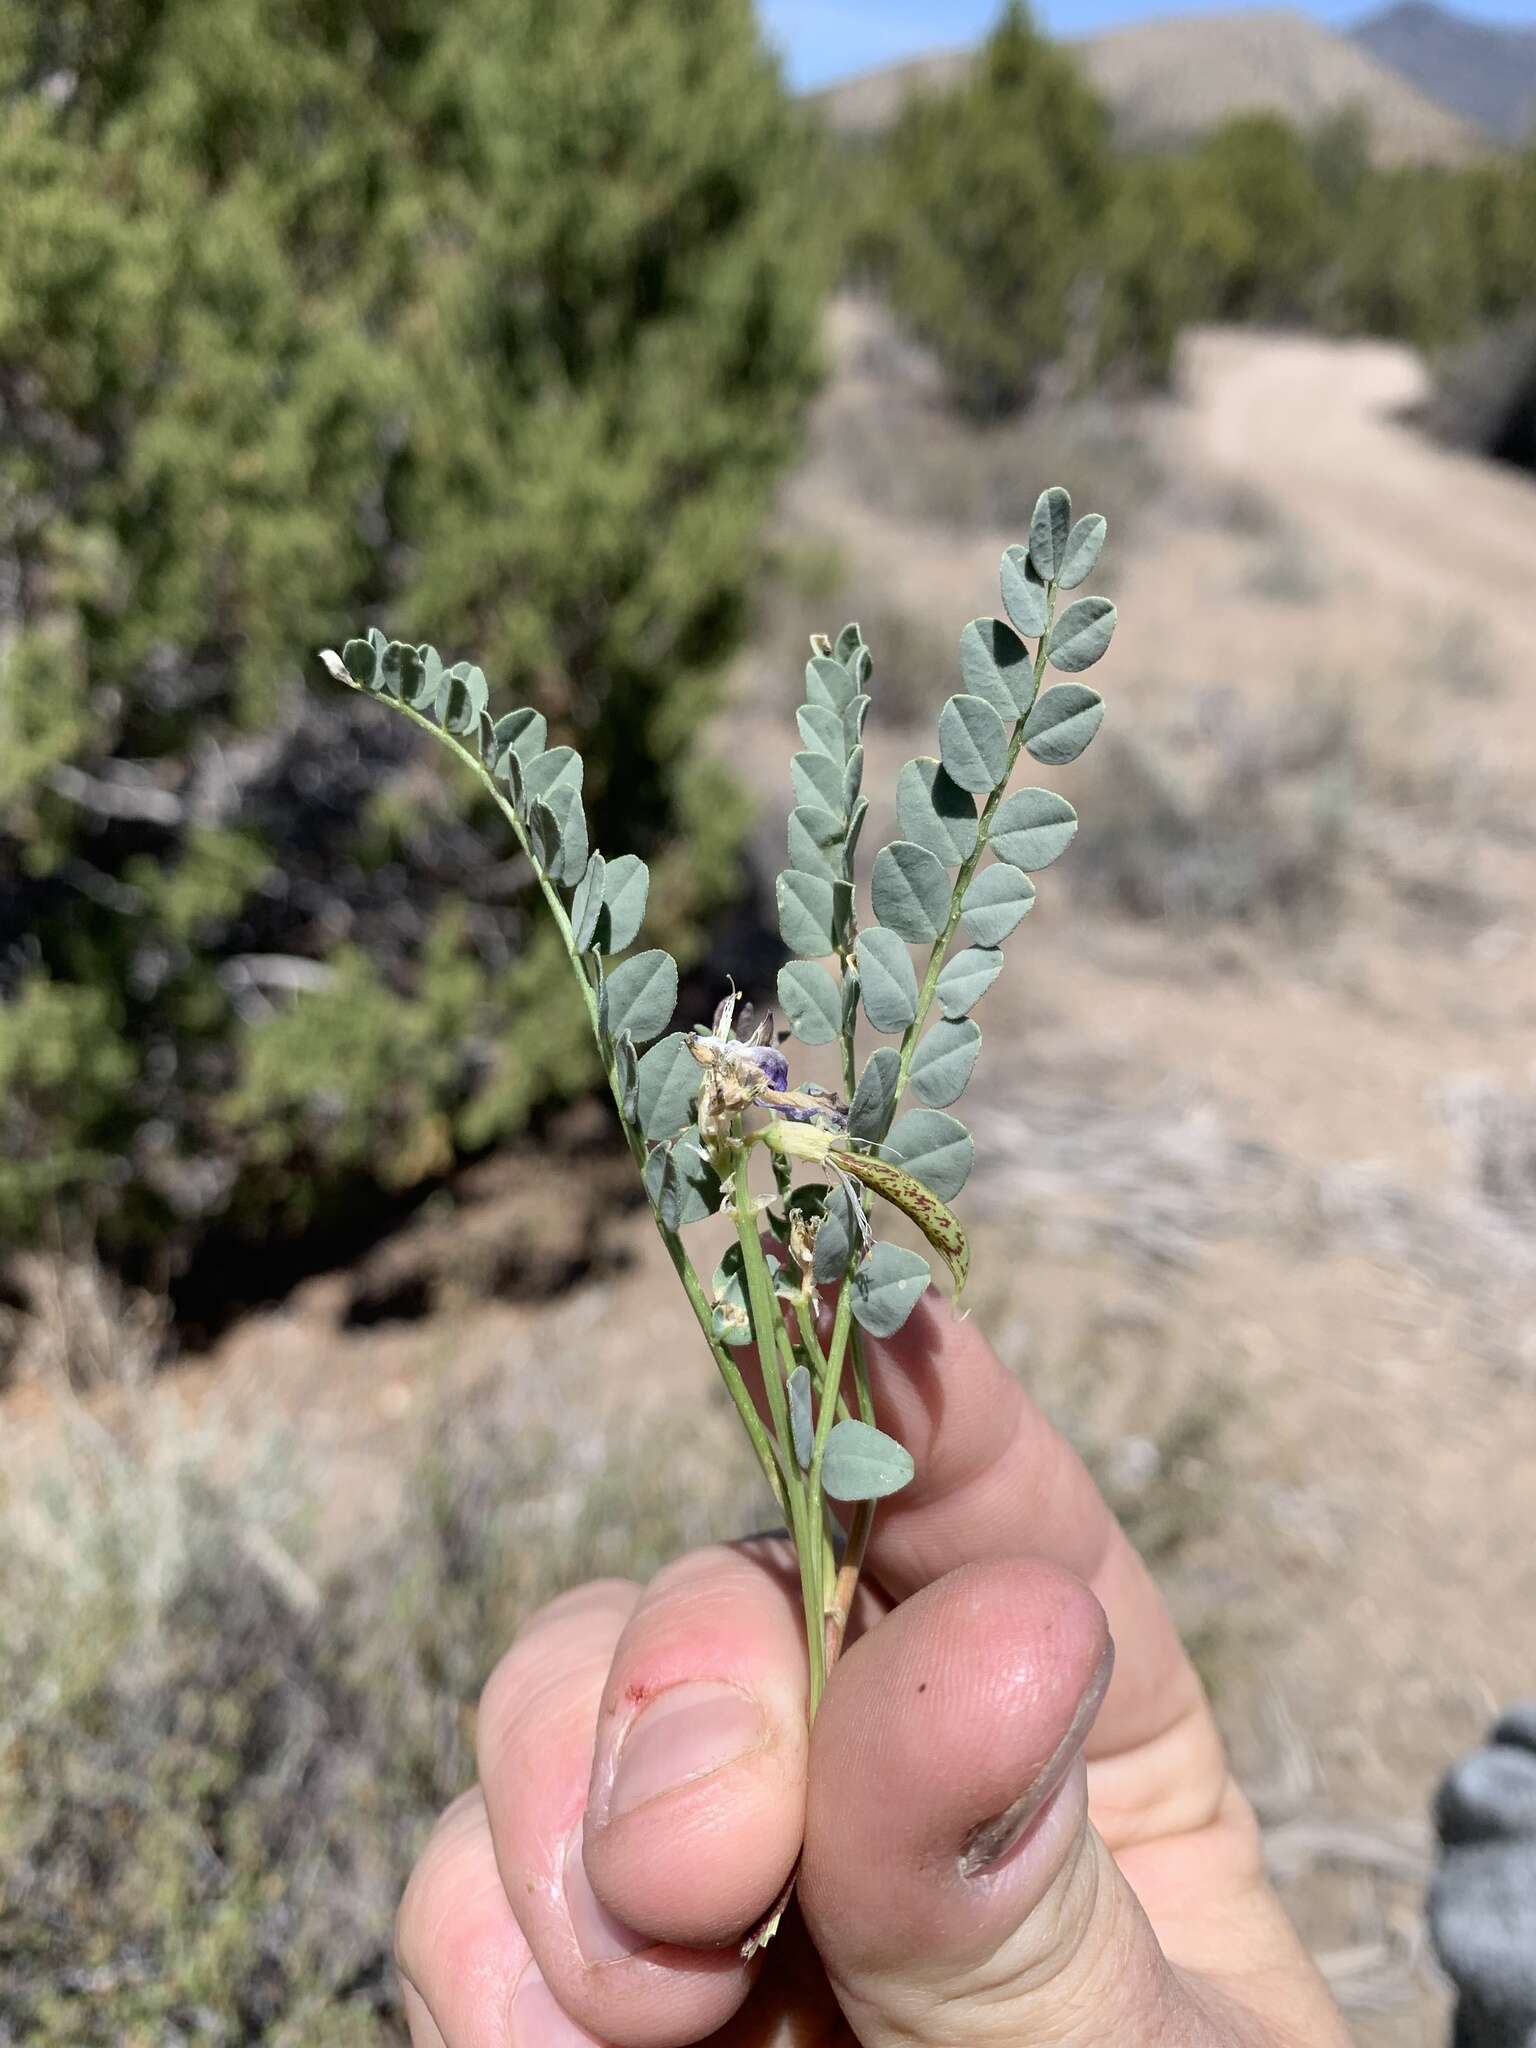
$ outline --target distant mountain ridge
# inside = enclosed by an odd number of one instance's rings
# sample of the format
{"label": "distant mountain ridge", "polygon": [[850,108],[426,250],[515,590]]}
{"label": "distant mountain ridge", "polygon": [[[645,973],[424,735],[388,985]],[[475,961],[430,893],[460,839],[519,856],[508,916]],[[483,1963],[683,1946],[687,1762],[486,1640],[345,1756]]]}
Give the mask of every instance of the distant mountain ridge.
{"label": "distant mountain ridge", "polygon": [[1508,142],[1521,143],[1536,135],[1536,27],[1503,26],[1470,19],[1427,0],[1402,0],[1357,24],[1350,38],[1376,60],[1390,67],[1432,98]]}
{"label": "distant mountain ridge", "polygon": [[1112,109],[1118,137],[1129,147],[1153,147],[1180,142],[1243,112],[1276,112],[1306,130],[1352,107],[1362,108],[1371,125],[1373,153],[1380,162],[1459,162],[1479,153],[1487,142],[1468,123],[1345,38],[1292,9],[1273,9],[1213,16],[1178,16],[1142,23],[1073,43],[1094,86]]}
{"label": "distant mountain ridge", "polygon": [[[1349,107],[1362,106],[1370,122],[1374,155],[1382,162],[1462,162],[1485,151],[1491,138],[1359,45],[1295,11],[1278,9],[1220,15],[1173,16],[1066,43],[1112,112],[1118,141],[1130,149],[1183,143],[1239,113],[1273,111],[1306,129]],[[961,80],[973,59],[970,50],[950,50],[855,77],[809,96],[835,131],[847,135],[873,135],[888,126],[909,94],[944,90]]]}

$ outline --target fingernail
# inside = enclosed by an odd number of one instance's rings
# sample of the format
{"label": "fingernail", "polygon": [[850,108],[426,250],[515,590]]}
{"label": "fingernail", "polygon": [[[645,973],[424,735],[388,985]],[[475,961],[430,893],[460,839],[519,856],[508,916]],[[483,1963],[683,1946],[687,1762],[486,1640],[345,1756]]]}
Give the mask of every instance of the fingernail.
{"label": "fingernail", "polygon": [[623,1739],[607,1803],[607,1819],[616,1819],[660,1794],[715,1771],[764,1744],[768,1732],[760,1706],[750,1695],[730,1685],[700,1682],[677,1684],[657,1696],[633,1721]]}
{"label": "fingernail", "polygon": [[596,1895],[586,1873],[583,1855],[583,1828],[578,1826],[567,1847],[563,1876],[565,1900],[575,1938],[584,1961],[592,1965],[624,1958],[653,1945],[651,1938],[625,1925],[606,1909]]}
{"label": "fingernail", "polygon": [[525,1969],[514,1996],[511,2012],[512,2048],[596,2048],[595,2038],[577,2024],[563,2009],[550,1991],[537,1965],[530,1962]]}
{"label": "fingernail", "polygon": [[1027,1834],[1065,1783],[1083,1747],[1108,1690],[1114,1663],[1113,1642],[1107,1644],[1094,1674],[1059,1745],[1023,1794],[1003,1812],[975,1826],[967,1838],[959,1856],[960,1873],[968,1879],[993,1869]]}

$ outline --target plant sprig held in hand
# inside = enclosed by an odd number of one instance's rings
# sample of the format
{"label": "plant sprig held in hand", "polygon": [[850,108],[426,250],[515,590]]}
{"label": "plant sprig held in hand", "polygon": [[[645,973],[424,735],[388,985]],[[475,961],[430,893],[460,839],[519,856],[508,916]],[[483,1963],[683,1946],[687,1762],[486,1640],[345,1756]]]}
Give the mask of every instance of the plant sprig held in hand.
{"label": "plant sprig held in hand", "polygon": [[[1093,573],[1107,530],[1097,514],[1073,522],[1068,492],[1052,487],[1036,502],[1027,546],[1009,547],[1000,566],[1005,619],[973,619],[959,639],[960,690],[940,710],[937,754],[906,762],[894,789],[899,835],[875,853],[868,878],[872,922],[858,923],[855,859],[870,807],[862,789],[873,658],[857,624],[812,640],[791,774],[787,867],[777,878],[778,917],[789,960],[777,975],[777,999],[801,1045],[839,1049],[843,1094],[797,1080],[768,1013],[752,1029],[729,992],[706,1027],[672,1031],[679,970],[664,950],[633,950],[644,920],[649,874],[636,855],[607,856],[590,846],[578,753],[549,739],[542,714],[522,708],[493,719],[481,669],[371,631],[320,657],[335,678],[388,702],[452,746],[488,787],[533,871],[577,977],[615,1105],[665,1246],[795,1545],[804,1605],[813,1716],[841,1644],[877,1504],[914,1476],[909,1452],[878,1427],[864,1336],[893,1336],[933,1280],[927,1257],[876,1235],[882,1203],[906,1215],[963,1290],[971,1254],[952,1206],[972,1169],[973,1139],[951,1110],[972,1076],[982,1037],[971,1013],[1002,970],[1002,947],[1035,902],[1033,876],[1063,854],[1078,828],[1074,807],[1048,788],[1009,789],[1021,752],[1054,769],[1075,760],[1096,734],[1104,710],[1098,693],[1077,680],[1046,686],[1049,668],[1076,677],[1104,655],[1116,622],[1104,597],[1063,598]],[[719,1211],[732,1216],[736,1238],[706,1283],[688,1251],[689,1229]],[[767,1416],[760,1414],[737,1358],[755,1349]],[[861,1059],[860,1019],[882,1042]],[[851,1508],[842,1551],[833,1502]],[[776,1913],[747,1946],[771,1935]]]}

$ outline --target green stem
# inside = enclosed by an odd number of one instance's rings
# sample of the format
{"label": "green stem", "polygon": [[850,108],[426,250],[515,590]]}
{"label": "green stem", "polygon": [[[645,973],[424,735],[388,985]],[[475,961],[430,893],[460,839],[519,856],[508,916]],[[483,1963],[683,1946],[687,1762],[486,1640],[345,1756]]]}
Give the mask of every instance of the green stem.
{"label": "green stem", "polygon": [[827,1362],[808,1302],[803,1296],[798,1296],[794,1304],[797,1330],[802,1348],[819,1389],[825,1382]]}
{"label": "green stem", "polygon": [[855,1328],[852,1334],[852,1350],[856,1395],[861,1420],[873,1426],[875,1419],[874,1405],[861,1332]]}
{"label": "green stem", "polygon": [[813,1529],[809,1511],[810,1502],[795,1450],[787,1397],[787,1371],[793,1367],[789,1341],[758,1234],[757,1209],[750,1187],[750,1149],[739,1147],[733,1177],[734,1216],[742,1257],[751,1319],[768,1407],[781,1450],[791,1534],[800,1571],[813,1703],[819,1699],[824,1677],[824,1632],[819,1529]]}
{"label": "green stem", "polygon": [[[819,1397],[830,1384],[830,1368],[807,1303],[797,1300],[796,1307],[797,1324],[802,1346],[805,1350]],[[836,1389],[836,1408],[838,1419],[849,1419],[853,1413],[839,1383]]]}

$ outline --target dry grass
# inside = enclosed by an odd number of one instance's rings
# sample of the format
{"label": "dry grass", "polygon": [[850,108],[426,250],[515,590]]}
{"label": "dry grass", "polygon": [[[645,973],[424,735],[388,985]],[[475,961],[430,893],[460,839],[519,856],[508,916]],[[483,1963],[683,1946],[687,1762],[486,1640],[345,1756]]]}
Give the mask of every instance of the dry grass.
{"label": "dry grass", "polygon": [[170,1339],[165,1302],[147,1292],[128,1288],[93,1256],[30,1253],[12,1255],[6,1273],[15,1297],[9,1304],[0,1298],[0,1381],[30,1381],[80,1391],[99,1386],[132,1386],[145,1382],[166,1353]]}
{"label": "dry grass", "polygon": [[1107,732],[1084,771],[1081,807],[1095,822],[1073,854],[1069,877],[1081,891],[1132,917],[1200,924],[1233,921],[1315,929],[1337,913],[1344,885],[1354,814],[1356,747],[1350,716],[1341,704],[1302,699],[1276,713],[1259,716],[1228,694],[1212,692],[1194,699],[1187,722],[1153,740]]}
{"label": "dry grass", "polygon": [[490,1399],[446,1422],[412,1482],[406,1512],[386,1551],[317,1578],[310,1553],[323,1474],[277,1436],[256,1459],[211,1421],[189,1435],[165,1404],[135,1403],[121,1435],[75,1410],[58,1454],[33,1470],[10,1472],[0,1499],[0,1871],[0,2040],[67,2048],[164,2048],[172,2042],[378,2048],[401,2041],[388,1954],[394,1904],[427,1824],[472,1775],[468,1712],[492,1661],[526,1612],[568,1583],[613,1571],[647,1571],[681,1545],[743,1527],[739,1465],[707,1424],[676,1461],[659,1421],[642,1422],[620,1450],[581,1431],[533,1424],[514,1405]]}
{"label": "dry grass", "polygon": [[861,403],[857,391],[823,406],[816,459],[836,473],[851,496],[885,519],[913,520],[958,534],[984,532],[1026,533],[1041,481],[1070,476],[1075,501],[1104,514],[1116,539],[1115,554],[1106,557],[1105,575],[1112,576],[1136,514],[1155,489],[1160,477],[1137,403],[1096,398],[1038,405],[1000,421],[974,425],[944,403],[937,371],[929,360],[884,323],[874,323],[864,373],[876,382],[875,403]]}

